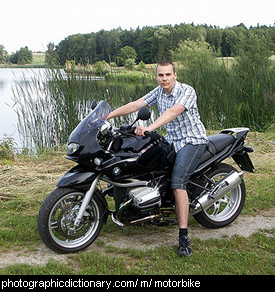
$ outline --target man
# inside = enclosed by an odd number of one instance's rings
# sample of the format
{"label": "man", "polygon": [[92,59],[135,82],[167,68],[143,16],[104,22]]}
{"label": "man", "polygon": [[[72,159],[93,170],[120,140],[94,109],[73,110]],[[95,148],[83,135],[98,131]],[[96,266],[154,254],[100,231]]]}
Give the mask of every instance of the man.
{"label": "man", "polygon": [[187,84],[183,84],[177,81],[177,74],[173,63],[169,61],[162,61],[157,65],[156,74],[156,80],[160,85],[143,97],[133,102],[131,102],[115,110],[108,115],[107,119],[129,114],[138,110],[144,106],[152,106],[157,104],[161,116],[148,127],[137,127],[135,133],[144,137],[144,132],[158,129],[159,127],[164,126],[167,132],[167,140],[173,144],[177,153],[171,180],[171,185],[175,198],[175,202],[179,228],[179,241],[178,256],[191,256],[190,241],[188,234],[189,200],[187,195],[186,186],[190,177],[193,173],[199,162],[200,158],[204,152],[208,141],[205,129],[200,119],[197,106],[197,97],[193,88]]}

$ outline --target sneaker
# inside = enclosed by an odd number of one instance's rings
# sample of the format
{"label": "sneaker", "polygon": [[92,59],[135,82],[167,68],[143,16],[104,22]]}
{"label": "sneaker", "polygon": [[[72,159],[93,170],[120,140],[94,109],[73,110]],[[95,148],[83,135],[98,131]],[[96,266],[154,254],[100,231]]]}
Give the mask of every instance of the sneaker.
{"label": "sneaker", "polygon": [[191,243],[191,242],[190,238],[186,236],[183,236],[178,238],[179,242],[178,254],[181,258],[182,256],[186,257],[190,256],[192,253],[191,248],[189,247]]}

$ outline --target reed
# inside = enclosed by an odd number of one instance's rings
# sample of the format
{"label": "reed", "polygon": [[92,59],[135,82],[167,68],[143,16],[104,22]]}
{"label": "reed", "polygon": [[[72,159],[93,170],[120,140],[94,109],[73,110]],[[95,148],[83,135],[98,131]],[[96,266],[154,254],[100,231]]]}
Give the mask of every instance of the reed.
{"label": "reed", "polygon": [[[112,73],[111,78],[99,79],[91,72],[83,72],[75,71],[73,66],[66,70],[56,69],[45,69],[44,74],[40,73],[35,75],[31,81],[26,81],[24,77],[13,89],[15,107],[18,117],[18,127],[24,147],[30,149],[34,148],[38,152],[51,148],[55,149],[65,145],[70,134],[76,126],[91,110],[91,103],[94,99],[98,101],[104,99],[114,108],[139,98],[151,90],[157,85],[155,80],[154,73],[135,75],[131,72],[128,79],[119,73]],[[193,56],[187,67],[185,62],[179,63],[178,70],[179,80],[194,87],[198,96],[198,105],[202,120],[207,129],[215,129],[244,126],[249,127],[253,130],[264,131],[271,125],[275,123],[274,115],[275,111],[275,66],[270,64],[263,66],[249,66],[249,61],[244,64],[241,60],[237,60],[229,68],[225,62],[210,57],[204,59],[201,55],[199,60],[195,61]],[[135,114],[125,117],[115,119],[115,124],[130,123],[135,119]],[[152,120],[157,114],[157,109],[153,108]]]}
{"label": "reed", "polygon": [[234,63],[230,59],[230,67],[226,59],[217,59],[213,53],[205,43],[188,41],[182,44],[173,54],[174,58],[181,64],[179,74],[180,80],[193,86],[197,92],[199,109],[201,114],[202,120],[208,129],[218,129],[226,127],[237,127],[244,126],[259,131],[265,131],[275,120],[275,66],[265,55],[261,56],[259,52],[252,54],[243,53],[236,59]]}
{"label": "reed", "polygon": [[[72,66],[71,70],[53,69],[45,69],[44,74],[40,73],[35,73],[32,79],[27,81],[24,74],[19,82],[17,82],[13,89],[13,94],[14,108],[18,117],[18,129],[24,148],[33,149],[35,153],[39,153],[50,148],[57,149],[61,146],[65,145],[70,134],[75,127],[91,110],[91,104],[93,100],[99,101],[103,99],[110,103],[114,108],[146,94],[154,85],[147,82],[143,83],[139,81],[138,83],[128,82],[117,82],[115,74],[109,82],[104,79],[99,79],[96,75],[77,73]],[[134,120],[134,116],[122,117],[116,120],[117,123],[129,123]]]}

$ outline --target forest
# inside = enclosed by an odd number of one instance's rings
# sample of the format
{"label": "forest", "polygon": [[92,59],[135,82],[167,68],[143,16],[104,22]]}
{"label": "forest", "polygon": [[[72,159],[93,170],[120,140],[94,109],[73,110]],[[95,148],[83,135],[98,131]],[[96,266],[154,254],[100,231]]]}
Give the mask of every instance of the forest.
{"label": "forest", "polygon": [[[52,43],[47,44],[46,61],[49,67],[46,71],[48,83],[38,74],[27,88],[23,86],[26,82],[17,84],[14,96],[21,134],[27,145],[35,145],[36,149],[46,149],[66,144],[69,135],[79,122],[90,111],[92,99],[105,100],[114,108],[143,96],[156,86],[154,65],[143,66],[147,64],[153,64],[162,59],[170,59],[176,63],[178,80],[194,87],[198,96],[198,104],[202,121],[208,130],[243,126],[260,132],[275,128],[275,64],[274,60],[275,44],[275,27],[252,27],[248,29],[243,25],[222,29],[215,27],[182,24],[174,26],[145,27],[141,29],[131,30],[114,29],[110,31],[102,30],[96,33],[71,35],[64,39],[56,46]],[[135,118],[130,116],[116,122],[120,124],[129,124]],[[108,64],[109,70],[97,70],[97,64]],[[128,69],[125,64],[130,61],[138,65]],[[158,113],[153,108],[153,115]],[[32,98],[35,91],[35,100]],[[105,76],[98,77],[93,74]]]}
{"label": "forest", "polygon": [[247,28],[243,23],[233,27],[227,27],[223,29],[215,26],[185,24],[183,23],[178,25],[165,25],[152,27],[148,26],[141,28],[126,30],[119,28],[108,31],[102,30],[95,33],[70,35],[63,40],[56,46],[52,43],[49,44],[47,52],[48,56],[54,57],[56,63],[64,64],[68,60],[73,60],[77,63],[88,63],[92,64],[104,60],[108,63],[114,62],[118,65],[123,65],[119,56],[122,48],[129,47],[134,50],[134,57],[132,52],[129,58],[134,58],[137,64],[141,61],[147,64],[155,63],[163,59],[171,59],[172,51],[176,50],[181,42],[186,40],[207,42],[217,57],[236,57],[241,51],[246,50],[245,45],[247,39],[252,38],[258,39],[262,47],[270,51],[270,55],[274,54],[275,50],[275,27],[261,26]]}

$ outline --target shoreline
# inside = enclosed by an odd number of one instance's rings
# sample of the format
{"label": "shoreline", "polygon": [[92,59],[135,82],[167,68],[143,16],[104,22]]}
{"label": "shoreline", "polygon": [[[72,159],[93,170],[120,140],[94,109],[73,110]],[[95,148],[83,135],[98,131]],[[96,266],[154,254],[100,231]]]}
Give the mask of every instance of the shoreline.
{"label": "shoreline", "polygon": [[14,64],[16,65],[4,64],[0,64],[0,68],[3,69],[13,69],[17,68],[24,69],[41,68],[47,68],[46,64],[30,64],[22,65]]}

